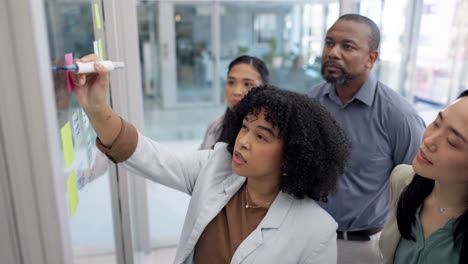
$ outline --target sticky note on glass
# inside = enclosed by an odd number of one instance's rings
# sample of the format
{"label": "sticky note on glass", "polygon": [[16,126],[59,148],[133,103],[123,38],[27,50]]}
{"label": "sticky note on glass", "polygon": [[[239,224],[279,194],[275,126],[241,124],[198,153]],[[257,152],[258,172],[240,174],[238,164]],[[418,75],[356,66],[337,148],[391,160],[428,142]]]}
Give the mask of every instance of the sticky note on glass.
{"label": "sticky note on glass", "polygon": [[62,144],[65,161],[66,166],[68,169],[72,163],[74,159],[74,149],[71,129],[70,122],[67,122],[61,129],[61,134]]}
{"label": "sticky note on glass", "polygon": [[75,137],[75,144],[79,145],[80,141],[81,143],[82,133],[83,135],[82,130],[80,123],[80,118],[81,116],[79,108],[78,110],[76,110],[72,116],[72,130],[73,134]]}
{"label": "sticky note on glass", "polygon": [[93,163],[93,155],[94,145],[89,134],[87,134],[87,141],[86,141],[88,161],[89,166],[91,166]]}
{"label": "sticky note on glass", "polygon": [[[71,79],[71,74],[68,70],[66,73],[67,79],[67,83],[68,93],[70,94],[73,90],[74,88],[73,83]],[[66,66],[73,64],[73,55],[72,53],[68,53],[64,55],[65,63]]]}
{"label": "sticky note on glass", "polygon": [[83,128],[84,130],[88,129],[90,122],[89,124],[89,120],[87,116],[82,108],[80,108],[81,113],[81,117],[83,124]]}
{"label": "sticky note on glass", "polygon": [[102,44],[102,40],[100,38],[97,42],[98,44],[98,48],[99,54],[98,54],[101,60],[104,60],[104,56]]}
{"label": "sticky note on glass", "polygon": [[67,184],[68,201],[69,199],[70,216],[74,216],[75,213],[78,206],[79,200],[79,196],[78,191],[77,182],[75,174],[75,170],[73,170],[68,177]]}
{"label": "sticky note on glass", "polygon": [[101,23],[100,14],[99,5],[96,3],[94,3],[93,8],[94,6],[94,10],[95,26],[98,29],[102,28],[101,27]]}

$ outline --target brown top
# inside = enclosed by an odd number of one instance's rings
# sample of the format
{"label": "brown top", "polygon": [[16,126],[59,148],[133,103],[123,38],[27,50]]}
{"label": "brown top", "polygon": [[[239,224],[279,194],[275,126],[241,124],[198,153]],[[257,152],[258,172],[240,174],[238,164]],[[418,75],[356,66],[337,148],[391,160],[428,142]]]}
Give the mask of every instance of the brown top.
{"label": "brown top", "polygon": [[98,138],[96,138],[96,145],[98,149],[106,155],[109,159],[115,163],[122,162],[130,158],[135,151],[137,146],[138,140],[138,133],[136,128],[131,124],[126,121],[122,118],[120,118],[122,122],[121,129],[117,137],[111,145],[112,146],[104,146]]}
{"label": "brown top", "polygon": [[248,237],[251,232],[255,230],[268,211],[268,208],[261,207],[257,208],[250,202],[248,202],[250,208],[246,208],[246,194],[245,190],[246,186],[245,184],[230,200],[226,205],[208,225],[202,233],[195,247],[195,264],[209,264],[214,263],[219,264],[226,263],[230,263],[234,253],[244,239]]}

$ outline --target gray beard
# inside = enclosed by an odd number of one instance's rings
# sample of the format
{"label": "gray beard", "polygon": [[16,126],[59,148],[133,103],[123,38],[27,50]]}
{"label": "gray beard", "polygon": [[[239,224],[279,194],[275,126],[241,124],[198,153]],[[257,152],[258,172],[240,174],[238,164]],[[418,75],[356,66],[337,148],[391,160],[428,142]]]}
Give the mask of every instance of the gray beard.
{"label": "gray beard", "polygon": [[338,66],[341,72],[341,75],[338,77],[327,76],[327,75],[324,69],[324,65],[325,65],[328,63],[326,62],[322,64],[321,70],[321,74],[322,76],[328,83],[341,85],[345,85],[349,83],[355,79],[360,75],[358,74],[354,75],[350,74],[344,69],[343,68]]}
{"label": "gray beard", "polygon": [[322,70],[322,77],[329,83],[333,84],[344,85],[349,83],[357,77],[357,75],[352,75],[348,73],[343,71],[342,73],[343,74],[338,77],[326,76],[326,75]]}

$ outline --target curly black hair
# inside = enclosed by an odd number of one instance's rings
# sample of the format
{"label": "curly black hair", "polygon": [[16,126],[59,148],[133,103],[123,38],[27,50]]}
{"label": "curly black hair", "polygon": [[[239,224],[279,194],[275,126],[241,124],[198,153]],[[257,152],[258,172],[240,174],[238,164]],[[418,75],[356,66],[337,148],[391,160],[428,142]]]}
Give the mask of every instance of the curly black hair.
{"label": "curly black hair", "polygon": [[244,118],[249,114],[257,115],[263,108],[266,112],[265,119],[274,127],[279,129],[279,135],[284,144],[284,159],[285,163],[280,180],[280,190],[301,199],[306,196],[318,201],[326,202],[329,194],[335,190],[338,176],[343,174],[350,152],[351,144],[344,132],[327,110],[316,100],[301,94],[281,89],[271,85],[263,85],[252,89],[234,109],[233,114],[227,116],[226,137],[228,151],[232,154],[237,135],[240,130]]}

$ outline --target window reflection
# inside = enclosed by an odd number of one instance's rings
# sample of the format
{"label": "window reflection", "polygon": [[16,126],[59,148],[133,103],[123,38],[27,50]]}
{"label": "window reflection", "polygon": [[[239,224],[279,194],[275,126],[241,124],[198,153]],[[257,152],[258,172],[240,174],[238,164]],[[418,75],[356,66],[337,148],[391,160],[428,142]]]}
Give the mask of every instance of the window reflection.
{"label": "window reflection", "polygon": [[139,42],[139,46],[141,58],[141,71],[143,91],[144,96],[160,103],[162,99],[161,80],[160,64],[156,62],[160,61],[160,47],[158,39],[158,22],[157,20],[159,11],[157,2],[148,2],[137,7],[138,30]]}
{"label": "window reflection", "polygon": [[422,100],[430,103],[444,105],[451,101],[462,89],[466,88],[461,74],[461,69],[466,67],[463,53],[466,36],[466,25],[468,21],[464,12],[467,8],[467,1],[462,1],[452,0],[443,2],[432,0],[425,0],[422,11],[415,71],[414,81],[414,94],[417,100]]}
{"label": "window reflection", "polygon": [[177,102],[211,101],[212,89],[211,82],[212,78],[211,43],[211,25],[212,5],[207,5],[199,4],[197,5],[176,5],[174,18],[175,20],[176,46],[177,74]]}
{"label": "window reflection", "polygon": [[221,46],[220,57],[221,73],[220,77],[224,83],[228,64],[234,58],[242,54],[247,54],[258,57],[265,61],[270,71],[271,83],[280,87],[300,92],[304,92],[315,84],[322,81],[320,73],[320,62],[324,36],[330,23],[338,18],[338,1],[331,1],[327,3],[296,3],[292,2],[272,3],[245,3],[241,4],[227,3],[222,3],[221,30]]}
{"label": "window reflection", "polygon": [[463,73],[466,67],[464,52],[465,48],[466,30],[468,19],[464,15],[467,10],[468,0],[452,0],[443,2],[435,0],[423,0],[420,7],[412,1],[405,0],[383,1],[362,0],[356,2],[356,12],[370,17],[380,26],[382,38],[379,64],[376,68],[381,81],[387,84],[409,99],[413,99],[416,103],[420,102],[434,106],[438,109],[454,99],[462,90],[467,88],[465,75]]}

